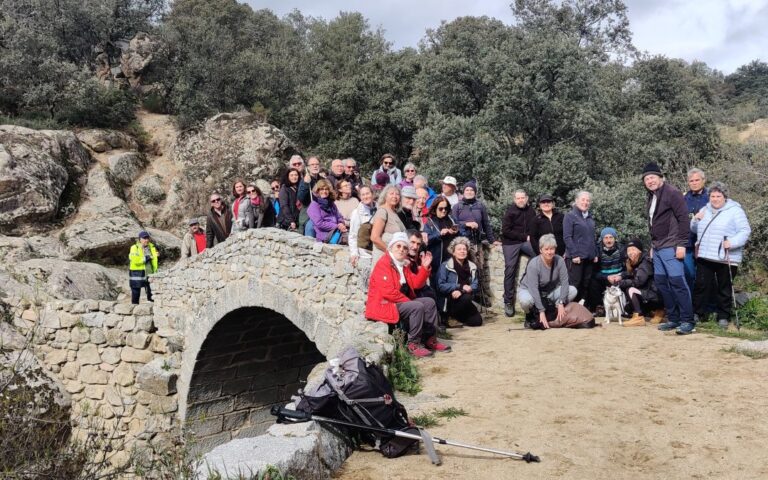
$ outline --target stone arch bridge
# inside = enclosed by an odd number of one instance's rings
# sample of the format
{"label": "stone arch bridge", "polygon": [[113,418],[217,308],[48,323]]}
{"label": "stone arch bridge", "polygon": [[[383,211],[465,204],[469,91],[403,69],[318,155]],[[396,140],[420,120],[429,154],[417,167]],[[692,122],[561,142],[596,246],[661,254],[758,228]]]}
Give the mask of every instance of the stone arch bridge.
{"label": "stone arch bridge", "polygon": [[364,353],[380,357],[388,338],[385,325],[364,320],[364,280],[350,264],[346,248],[321,244],[300,235],[273,229],[261,229],[244,232],[196,257],[173,266],[163,265],[152,281],[155,303],[136,305],[96,300],[60,301],[45,305],[40,311],[28,308],[17,311],[16,325],[35,331],[33,350],[45,368],[57,377],[71,396],[75,435],[82,435],[93,425],[111,433],[116,452],[109,460],[117,465],[128,461],[131,447],[163,444],[182,431],[193,434],[197,451],[206,451],[233,438],[257,435],[273,422],[268,413],[269,406],[288,399],[317,363],[334,356],[342,346],[355,345]]}

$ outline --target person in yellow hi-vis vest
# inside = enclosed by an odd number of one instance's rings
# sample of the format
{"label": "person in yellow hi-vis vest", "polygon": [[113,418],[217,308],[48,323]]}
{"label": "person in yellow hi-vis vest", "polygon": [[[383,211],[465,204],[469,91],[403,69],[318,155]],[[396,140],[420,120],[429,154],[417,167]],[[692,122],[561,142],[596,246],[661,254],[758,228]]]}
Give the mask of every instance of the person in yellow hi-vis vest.
{"label": "person in yellow hi-vis vest", "polygon": [[130,268],[129,273],[129,282],[131,290],[131,294],[132,304],[139,304],[141,288],[145,287],[148,301],[153,302],[152,294],[149,282],[149,275],[156,273],[158,268],[158,254],[154,244],[150,242],[150,235],[145,231],[141,231],[138,236],[138,241],[131,247],[129,255]]}

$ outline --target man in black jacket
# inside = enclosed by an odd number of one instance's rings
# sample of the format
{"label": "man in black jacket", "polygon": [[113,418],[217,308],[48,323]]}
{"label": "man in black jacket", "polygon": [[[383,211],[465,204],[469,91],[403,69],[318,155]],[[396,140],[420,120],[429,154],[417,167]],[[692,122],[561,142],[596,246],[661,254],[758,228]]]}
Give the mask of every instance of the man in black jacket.
{"label": "man in black jacket", "polygon": [[229,237],[232,227],[232,213],[229,207],[225,204],[221,195],[217,193],[213,193],[210,197],[210,201],[211,207],[207,217],[206,228],[206,248],[211,248],[217,244],[223,242]]}
{"label": "man in black jacket", "polygon": [[505,316],[512,317],[515,313],[515,305],[516,283],[520,257],[521,253],[533,258],[534,253],[530,243],[530,235],[529,228],[535,216],[533,208],[528,205],[528,194],[522,190],[517,190],[514,195],[514,203],[509,206],[502,220],[501,241],[505,261],[504,280],[504,292]]}
{"label": "man in black jacket", "polygon": [[682,193],[674,187],[665,183],[659,166],[652,161],[644,167],[642,178],[648,192],[646,208],[649,218],[649,226],[652,243],[652,256],[654,268],[654,280],[661,296],[666,310],[667,322],[659,326],[659,330],[666,331],[675,329],[680,336],[695,332],[691,294],[685,279],[683,263],[690,229],[687,206]]}

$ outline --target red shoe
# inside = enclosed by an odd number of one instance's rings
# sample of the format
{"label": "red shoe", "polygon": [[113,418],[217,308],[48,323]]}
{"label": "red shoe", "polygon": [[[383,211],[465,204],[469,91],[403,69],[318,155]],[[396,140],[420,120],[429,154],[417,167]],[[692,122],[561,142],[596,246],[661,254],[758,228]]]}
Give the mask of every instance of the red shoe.
{"label": "red shoe", "polygon": [[427,339],[426,346],[429,350],[445,352],[451,352],[451,347],[438,341],[436,335]]}
{"label": "red shoe", "polygon": [[428,357],[433,355],[432,351],[428,350],[418,343],[414,342],[408,342],[407,347],[408,351],[415,357],[419,358]]}

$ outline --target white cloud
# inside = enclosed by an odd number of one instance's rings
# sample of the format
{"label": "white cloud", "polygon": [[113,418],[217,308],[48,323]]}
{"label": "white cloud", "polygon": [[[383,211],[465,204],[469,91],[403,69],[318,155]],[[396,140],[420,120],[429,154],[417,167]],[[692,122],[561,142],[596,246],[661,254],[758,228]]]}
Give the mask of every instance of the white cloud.
{"label": "white cloud", "polygon": [[[641,50],[670,57],[704,61],[710,66],[729,73],[739,66],[761,57],[768,62],[765,50],[768,40],[768,0],[627,0],[631,28],[634,34],[634,43]],[[304,0],[246,0],[254,8],[268,8],[282,16],[296,8],[306,15],[331,19],[341,11],[359,11],[368,19],[373,28],[381,26],[385,31],[386,38],[397,48],[416,45],[428,28],[437,28],[442,20],[450,21],[460,16],[490,16],[509,24],[513,18],[509,5],[513,0],[478,0],[474,2],[463,0],[329,0],[320,1]]]}

